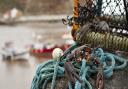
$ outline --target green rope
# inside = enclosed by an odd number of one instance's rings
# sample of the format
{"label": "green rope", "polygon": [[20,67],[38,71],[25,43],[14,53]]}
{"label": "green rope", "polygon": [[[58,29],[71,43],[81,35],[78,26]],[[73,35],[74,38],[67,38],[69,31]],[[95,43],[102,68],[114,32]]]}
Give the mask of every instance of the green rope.
{"label": "green rope", "polygon": [[51,89],[54,89],[55,87],[55,83],[57,75],[58,68],[59,62],[57,61],[54,68],[54,72],[52,82]]}
{"label": "green rope", "polygon": [[95,47],[100,45],[103,46],[104,50],[105,49],[117,50],[117,49],[121,51],[127,51],[128,49],[128,37],[119,36],[113,35],[115,34],[107,33],[105,38],[105,34],[103,34],[96,32],[87,32],[85,35],[84,32],[84,30],[80,30],[82,31],[81,34],[84,34],[82,37],[82,35],[78,35],[81,37],[77,37],[77,42],[80,44],[93,44],[91,45]]}
{"label": "green rope", "polygon": [[[76,47],[76,44],[74,47],[74,45],[64,53],[65,57],[63,55],[63,60],[61,56],[61,58],[62,60],[58,62],[59,61],[51,60],[50,60],[39,65],[37,69],[31,85],[31,89],[47,89],[47,84],[51,81],[52,81],[51,88],[51,89],[55,89],[56,82],[57,78],[65,77],[64,76],[64,64],[67,59],[65,59],[67,55],[71,53]],[[109,78],[113,75],[113,71],[116,70],[122,69],[126,67],[127,65],[127,60],[114,54],[109,53],[105,53],[101,48],[97,48],[94,53],[93,50],[91,54],[93,56],[95,52],[96,54],[96,56],[103,65],[104,74],[105,78]],[[98,72],[98,67],[94,64],[92,63],[91,65],[91,62],[87,63],[85,58],[80,62],[82,63],[77,63],[76,61],[72,62],[72,64],[74,67],[75,71],[77,71],[77,74],[78,72],[80,77],[83,81],[83,83],[79,83],[77,80],[75,84],[75,89],[84,89],[86,86],[86,89],[92,89],[92,87],[90,83],[87,79],[90,75],[91,74],[96,74],[97,70]],[[69,89],[72,89],[72,85],[69,81],[68,86],[69,84]],[[109,62],[110,64],[107,63]]]}

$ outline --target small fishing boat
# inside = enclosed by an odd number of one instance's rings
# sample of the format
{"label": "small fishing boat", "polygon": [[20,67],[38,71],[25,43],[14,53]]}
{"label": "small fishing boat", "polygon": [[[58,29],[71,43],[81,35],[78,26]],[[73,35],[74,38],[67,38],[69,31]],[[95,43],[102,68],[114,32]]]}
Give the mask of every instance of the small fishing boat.
{"label": "small fishing boat", "polygon": [[17,48],[15,48],[13,47],[13,43],[11,42],[7,42],[4,44],[4,48],[3,46],[1,53],[3,61],[4,60],[12,60],[10,61],[17,60],[27,60],[29,56],[29,55],[26,49],[22,48],[21,49]]}
{"label": "small fishing boat", "polygon": [[29,51],[30,55],[37,57],[41,58],[39,57],[44,58],[52,58],[52,52],[55,48],[59,48],[63,50],[63,51],[67,49],[70,45],[69,44],[65,44],[58,46],[59,45],[49,44],[50,45],[46,44],[48,45],[38,44],[34,44],[30,46],[30,50]]}
{"label": "small fishing boat", "polygon": [[63,43],[59,45],[52,43],[48,43],[42,42],[42,35],[36,35],[34,32],[33,36],[36,40],[36,42],[31,44],[30,44],[28,48],[29,48],[29,51],[30,55],[38,58],[52,58],[52,52],[55,48],[59,48],[63,50],[64,51],[71,45],[74,43],[74,42],[69,35],[70,34],[63,34],[61,38],[63,39],[64,43]]}

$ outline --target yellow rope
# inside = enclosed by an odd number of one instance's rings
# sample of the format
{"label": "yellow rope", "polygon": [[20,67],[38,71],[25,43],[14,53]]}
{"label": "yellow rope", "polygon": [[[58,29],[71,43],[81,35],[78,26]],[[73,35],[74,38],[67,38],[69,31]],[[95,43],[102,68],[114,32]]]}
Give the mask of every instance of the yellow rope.
{"label": "yellow rope", "polygon": [[108,32],[105,37],[105,34],[103,34],[96,32],[89,32],[85,35],[84,35],[83,39],[78,39],[80,38],[76,39],[80,41],[77,41],[83,44],[86,44],[84,43],[88,44],[92,44],[92,46],[98,46],[99,45],[104,47],[102,48],[114,50],[128,51],[128,38],[126,37],[122,37],[115,35],[113,35],[109,33]]}

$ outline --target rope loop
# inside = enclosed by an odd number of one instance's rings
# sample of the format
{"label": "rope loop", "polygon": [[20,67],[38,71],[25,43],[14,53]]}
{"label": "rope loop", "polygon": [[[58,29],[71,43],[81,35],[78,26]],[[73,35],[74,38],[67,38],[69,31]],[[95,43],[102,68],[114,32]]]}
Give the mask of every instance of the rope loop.
{"label": "rope loop", "polygon": [[[98,74],[98,70],[99,72],[101,68],[102,66],[103,72],[103,76],[106,78],[110,78],[113,74],[114,70],[117,70],[122,69],[126,67],[128,63],[127,63],[128,61],[125,59],[114,54],[110,53],[108,53],[104,52],[102,48],[97,48],[94,53],[94,51],[93,50],[91,54],[92,58],[89,62],[84,58],[80,61],[79,62],[75,61],[71,61],[71,63],[67,57],[67,56],[72,53],[72,51],[77,49],[78,45],[76,43],[64,52],[64,55],[60,57],[60,61],[54,60],[48,60],[48,61],[43,63],[39,65],[38,66],[34,77],[31,85],[31,89],[47,89],[47,85],[49,82],[49,81],[53,82],[51,84],[51,89],[55,89],[56,85],[57,78],[61,78],[64,77],[65,73],[66,70],[64,66],[66,62],[70,62],[69,68],[70,67],[68,71],[69,71],[74,75],[71,77],[75,76],[76,80],[73,86],[71,81],[66,82],[69,84],[67,84],[69,89],[83,89],[86,87],[86,89],[92,89],[92,86],[89,80],[88,80],[92,74],[94,75]],[[96,56],[98,62],[99,60],[100,62],[100,64],[95,64],[93,57],[94,56]],[[101,66],[99,65],[103,65]],[[77,75],[78,73],[78,77]],[[74,88],[73,87],[74,85]]]}

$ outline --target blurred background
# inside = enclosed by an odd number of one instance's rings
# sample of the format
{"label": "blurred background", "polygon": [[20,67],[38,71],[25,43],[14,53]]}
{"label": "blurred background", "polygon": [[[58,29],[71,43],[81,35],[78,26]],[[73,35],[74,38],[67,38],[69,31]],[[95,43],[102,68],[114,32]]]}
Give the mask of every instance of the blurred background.
{"label": "blurred background", "polygon": [[0,0],[0,89],[30,89],[31,84],[37,65],[43,62],[52,58],[51,56],[52,50],[57,47],[58,47],[64,50],[68,48],[73,42],[70,32],[71,28],[66,26],[62,24],[61,20],[62,18],[66,18],[67,15],[72,15],[73,9],[72,11],[73,5],[73,0]]}
{"label": "blurred background", "polygon": [[35,15],[50,14],[68,14],[72,13],[72,11],[73,1],[71,0],[0,0],[0,10],[1,14],[5,12],[6,11],[7,11],[13,8],[16,8],[21,11],[26,15],[26,14],[29,15]]}

